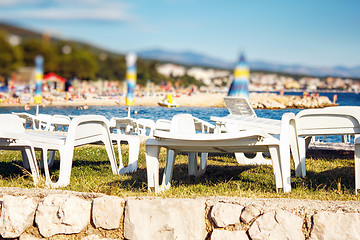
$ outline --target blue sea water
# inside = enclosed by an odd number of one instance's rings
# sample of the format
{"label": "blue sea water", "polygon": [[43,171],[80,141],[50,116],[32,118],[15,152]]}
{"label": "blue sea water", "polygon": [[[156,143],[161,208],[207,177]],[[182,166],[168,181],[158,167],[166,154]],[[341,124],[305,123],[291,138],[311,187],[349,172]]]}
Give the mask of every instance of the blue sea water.
{"label": "blue sea water", "polygon": [[[202,107],[185,107],[171,108],[157,107],[131,106],[131,117],[138,118],[146,118],[155,120],[160,119],[171,119],[174,115],[182,113],[188,113],[205,121],[209,121],[210,116],[216,116],[220,117],[230,114],[226,108]],[[74,106],[65,107],[49,106],[44,108],[40,107],[40,113],[55,114],[71,115],[94,114],[104,115],[108,119],[112,117],[127,117],[127,112],[124,106],[89,106],[89,110],[77,110]],[[360,94],[352,93],[328,92],[320,93],[320,96],[327,96],[331,101],[334,94],[337,94],[337,103],[341,106],[360,106]],[[257,109],[255,111],[258,117],[264,117],[274,119],[281,119],[281,116],[286,112],[294,112],[295,114],[302,109],[283,109],[279,110]],[[0,113],[24,112],[23,107],[6,107],[0,108]],[[286,92],[285,95],[302,95],[302,92]],[[35,108],[34,107],[28,112],[35,115]],[[133,111],[138,111],[136,116]]]}

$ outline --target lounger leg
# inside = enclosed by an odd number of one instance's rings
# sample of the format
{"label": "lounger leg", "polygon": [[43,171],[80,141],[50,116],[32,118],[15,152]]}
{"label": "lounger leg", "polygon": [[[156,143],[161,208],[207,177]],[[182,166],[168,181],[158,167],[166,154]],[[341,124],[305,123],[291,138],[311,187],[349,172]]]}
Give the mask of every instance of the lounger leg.
{"label": "lounger leg", "polygon": [[103,142],[105,146],[111,166],[112,170],[112,172],[114,175],[118,174],[117,169],[118,169],[114,151],[113,147],[111,143],[111,140],[103,140]]}
{"label": "lounger leg", "polygon": [[29,162],[29,158],[28,160],[27,154],[25,150],[26,149],[22,150],[21,151],[23,163],[23,167],[26,169],[30,169]]}
{"label": "lounger leg", "polygon": [[[119,138],[115,141],[117,141],[118,154],[119,162],[119,174],[121,174],[120,171],[124,166],[123,164],[122,157],[121,145],[121,141],[120,138]],[[119,137],[119,135],[117,136]]]}
{"label": "lounger leg", "polygon": [[129,168],[128,172],[133,172],[137,171],[138,160],[139,154],[140,145],[140,141],[139,137],[134,136],[134,137],[131,136],[128,141],[129,147],[129,161],[128,168]]}
{"label": "lounger leg", "polygon": [[[71,170],[73,158],[74,149],[73,147],[67,148],[66,149],[66,145],[63,149],[59,149],[60,157],[60,164],[59,177],[57,182],[53,183],[49,177],[48,185],[49,183],[50,187],[55,188],[67,186],[70,182]],[[48,172],[48,167],[46,167],[46,168]]]}
{"label": "lounger leg", "polygon": [[[306,173],[305,168],[305,159],[301,160],[300,156],[299,143],[299,139],[297,135],[295,123],[294,119],[289,122],[289,142],[292,155],[295,167],[295,172],[297,177],[298,176],[305,177]],[[290,160],[290,155],[289,158]]]}
{"label": "lounger leg", "polygon": [[46,163],[45,165],[45,161],[47,161],[47,150],[48,149],[45,148],[41,149],[41,157],[40,164],[44,170],[46,180],[45,180],[46,182],[44,183],[48,186],[51,186],[51,179],[49,171],[49,167]]}
{"label": "lounger leg", "polygon": [[54,163],[55,151],[51,150],[49,153],[48,162],[48,166],[51,167],[52,167]]}
{"label": "lounger leg", "polygon": [[[279,188],[282,188],[285,193],[291,191],[290,174],[290,164],[284,164],[284,160],[287,158],[283,159],[282,160],[280,153],[280,149],[277,147],[269,147],[269,151],[271,156],[274,174],[275,178],[276,187],[277,193]],[[288,166],[288,167],[285,166],[289,165]]]}
{"label": "lounger leg", "polygon": [[169,189],[171,187],[171,183],[173,172],[174,163],[177,155],[177,152],[173,150],[169,149],[167,151],[167,158],[165,167],[162,181],[161,190]]}
{"label": "lounger leg", "polygon": [[195,152],[189,152],[188,155],[188,175],[191,176],[195,176],[196,169],[197,165],[197,153]]}
{"label": "lounger leg", "polygon": [[137,136],[126,136],[121,137],[126,139],[121,139],[128,142],[129,150],[129,161],[128,166],[125,167],[123,163],[121,153],[120,140],[117,141],[119,156],[119,168],[118,172],[121,176],[121,174],[130,173],[137,171],[138,157],[139,156],[140,140]]}
{"label": "lounger leg", "polygon": [[201,158],[199,168],[195,174],[196,177],[200,176],[204,174],[205,174],[206,170],[207,163],[208,153],[201,153]]}
{"label": "lounger leg", "polygon": [[355,140],[355,154],[354,152],[355,158],[354,156],[355,160],[355,192],[357,195],[357,191],[360,187],[360,140],[358,144],[357,142],[359,141],[356,139]]}
{"label": "lounger leg", "polygon": [[148,190],[151,191],[151,188],[154,188],[155,192],[159,192],[159,158],[158,160],[160,147],[158,146],[153,146],[147,145],[145,146],[146,152],[146,164],[147,172]]}
{"label": "lounger leg", "polygon": [[201,157],[199,166],[198,167],[197,160],[197,154],[199,153],[190,152],[189,155],[188,174],[190,176],[194,176],[198,177],[204,174],[205,174],[206,170],[208,153],[201,153]]}
{"label": "lounger leg", "polygon": [[[299,154],[301,169],[301,176],[304,177],[306,176],[306,142],[304,138],[300,137],[298,139],[299,150]],[[297,166],[295,165],[296,172],[298,175],[298,172],[299,166]]]}
{"label": "lounger leg", "polygon": [[33,147],[24,147],[26,148],[22,151],[26,157],[28,161],[28,164],[30,168],[32,175],[35,186],[36,186],[39,181],[39,171],[38,166],[35,155],[35,151]]}
{"label": "lounger leg", "polygon": [[282,179],[283,189],[284,193],[292,191],[291,190],[291,177],[290,158],[290,146],[286,146],[285,150],[280,147],[280,153],[279,160],[282,177]]}

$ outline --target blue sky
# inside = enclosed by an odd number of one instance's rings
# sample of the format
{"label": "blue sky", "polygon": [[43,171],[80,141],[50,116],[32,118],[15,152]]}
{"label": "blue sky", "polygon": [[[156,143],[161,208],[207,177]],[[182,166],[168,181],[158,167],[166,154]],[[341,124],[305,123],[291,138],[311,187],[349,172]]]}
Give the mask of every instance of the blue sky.
{"label": "blue sky", "polygon": [[354,0],[247,0],[149,0],[0,0],[0,20],[30,28],[34,30],[51,32],[52,35],[68,39],[80,40],[120,53],[158,48],[173,51],[191,51],[228,61],[235,61],[242,50],[250,61],[262,60],[274,63],[295,64],[301,64],[309,66],[324,67],[339,65],[350,67],[360,66],[360,1]]}

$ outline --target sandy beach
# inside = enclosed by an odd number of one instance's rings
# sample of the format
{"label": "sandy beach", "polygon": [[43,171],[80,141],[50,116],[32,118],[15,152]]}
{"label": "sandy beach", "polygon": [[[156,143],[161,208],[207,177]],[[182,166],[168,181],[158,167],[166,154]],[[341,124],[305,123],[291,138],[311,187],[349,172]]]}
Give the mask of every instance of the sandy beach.
{"label": "sandy beach", "polygon": [[[70,100],[66,100],[63,98],[48,97],[44,96],[42,102],[46,106],[82,106],[86,105],[91,106],[95,106],[99,105],[104,106],[125,106],[125,100],[124,96],[117,96],[113,97],[105,96],[90,96],[85,99],[81,98],[74,98]],[[190,96],[186,95],[183,95],[173,98],[175,102],[181,106],[186,107],[194,106],[203,107],[225,107],[224,103],[223,98],[227,94],[208,94],[198,93]],[[164,99],[164,95],[155,96],[135,97],[134,106],[159,106],[158,102]],[[0,107],[10,107],[22,105],[24,106],[28,103],[32,106],[36,105],[31,101],[22,101],[21,103],[17,103],[13,101],[3,101],[0,103]]]}
{"label": "sandy beach", "polygon": [[[272,93],[250,93],[250,103],[254,109],[272,109],[295,108],[315,108],[335,105],[326,97],[321,96],[319,97],[306,97],[286,95],[282,96]],[[86,105],[89,106],[125,106],[125,96],[104,96],[90,95],[85,98],[80,98],[74,97],[69,100],[65,100],[65,97],[57,97],[50,95],[43,96],[42,104],[45,106],[77,106],[82,107]],[[197,93],[190,95],[178,95],[173,97],[173,99],[180,107],[225,107],[225,103],[223,99],[227,95],[224,93]],[[165,94],[160,94],[153,96],[136,96],[134,104],[136,106],[159,106],[158,102],[164,99]],[[20,101],[12,99],[2,100],[0,104],[0,107],[7,107],[24,106],[28,104],[31,106],[35,106],[31,95],[24,99]]]}

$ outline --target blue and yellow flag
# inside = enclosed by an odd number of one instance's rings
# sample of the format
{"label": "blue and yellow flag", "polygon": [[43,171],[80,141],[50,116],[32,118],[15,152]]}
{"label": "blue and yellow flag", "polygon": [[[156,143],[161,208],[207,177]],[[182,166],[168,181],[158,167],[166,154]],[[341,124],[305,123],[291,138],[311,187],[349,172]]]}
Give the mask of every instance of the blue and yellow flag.
{"label": "blue and yellow flag", "polygon": [[130,106],[134,105],[134,94],[136,83],[137,77],[137,73],[136,62],[137,58],[136,54],[132,53],[131,53],[126,56],[126,62],[127,70],[126,74],[127,88],[127,94],[125,100],[126,102],[126,106]]}
{"label": "blue and yellow flag", "polygon": [[35,90],[34,103],[37,104],[41,104],[42,98],[42,90],[43,72],[44,59],[41,55],[37,55],[35,58]]}

